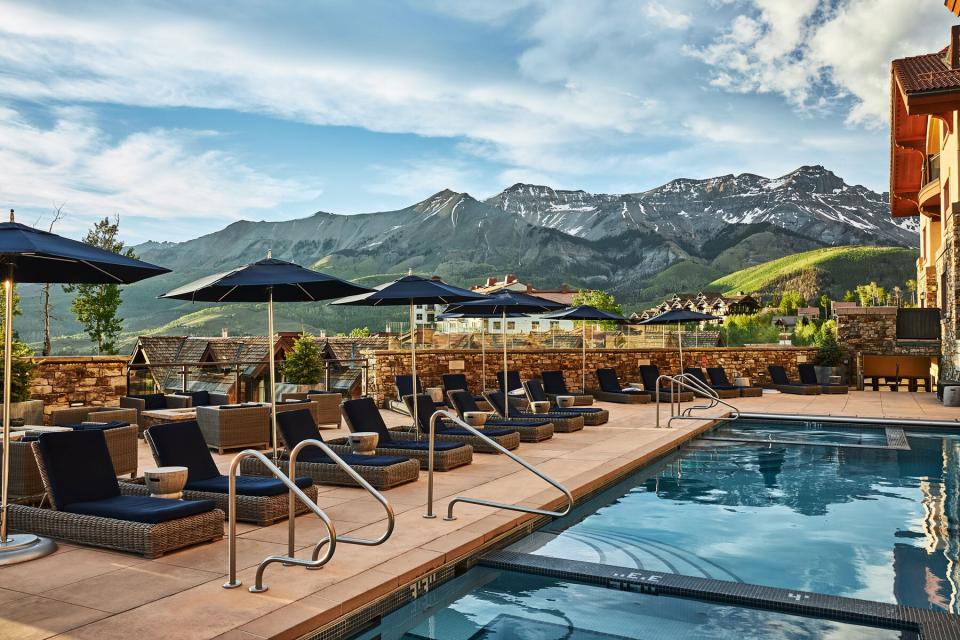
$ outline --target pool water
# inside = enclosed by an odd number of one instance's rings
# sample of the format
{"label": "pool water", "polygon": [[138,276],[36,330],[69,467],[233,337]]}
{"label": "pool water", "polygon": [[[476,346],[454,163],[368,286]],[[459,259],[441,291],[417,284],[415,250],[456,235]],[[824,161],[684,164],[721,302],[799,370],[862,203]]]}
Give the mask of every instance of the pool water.
{"label": "pool water", "polygon": [[[515,550],[550,556],[858,598],[958,613],[960,600],[960,435],[951,433],[906,432],[909,450],[740,442],[700,439],[681,449],[677,457],[652,472],[614,488],[598,499],[515,545]],[[759,428],[776,439],[795,440],[802,432],[774,425]],[[839,426],[826,429],[841,439],[847,428]],[[847,438],[860,438],[864,429],[851,428]]]}
{"label": "pool water", "polygon": [[832,425],[821,423],[802,423],[792,426],[780,424],[761,423],[744,420],[722,425],[710,433],[707,438],[723,438],[768,441],[784,441],[808,444],[872,446],[883,447],[888,445],[885,428],[879,426],[871,427]]}
{"label": "pool water", "polygon": [[914,635],[895,631],[726,605],[708,604],[693,600],[612,590],[595,586],[568,583],[545,577],[484,568],[475,568],[384,618],[378,626],[358,636],[362,640],[649,640],[703,640],[744,640],[778,638],[797,640],[832,638],[851,640],[897,640]]}

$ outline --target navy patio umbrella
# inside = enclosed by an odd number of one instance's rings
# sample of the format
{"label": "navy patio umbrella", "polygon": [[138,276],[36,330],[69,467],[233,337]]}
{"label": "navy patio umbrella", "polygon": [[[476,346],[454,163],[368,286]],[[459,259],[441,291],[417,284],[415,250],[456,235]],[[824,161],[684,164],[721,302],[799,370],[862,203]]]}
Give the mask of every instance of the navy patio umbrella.
{"label": "navy patio umbrella", "polygon": [[299,266],[293,263],[273,258],[268,250],[267,258],[229,271],[204,277],[163,294],[159,298],[209,302],[249,303],[268,302],[268,352],[272,434],[274,461],[277,457],[277,434],[275,386],[274,321],[273,302],[315,302],[368,291],[368,288]]}
{"label": "navy patio umbrella", "polygon": [[0,565],[16,563],[47,555],[55,550],[56,546],[52,541],[30,534],[7,535],[10,438],[10,411],[13,321],[13,283],[114,284],[127,284],[168,272],[168,269],[14,222],[14,210],[10,210],[10,222],[0,223],[0,262],[3,272],[5,295],[3,372],[3,403],[2,416],[3,444],[0,507]]}
{"label": "navy patio umbrella", "polygon": [[587,305],[579,305],[543,315],[543,319],[559,320],[563,319],[567,320],[582,321],[582,390],[586,393],[585,379],[586,375],[586,322],[593,321],[613,322],[619,324],[629,324],[629,320],[621,315],[609,312]]}
{"label": "navy patio umbrella", "polygon": [[720,320],[720,318],[712,315],[685,309],[673,309],[647,319],[640,322],[639,324],[648,325],[658,325],[677,324],[680,367],[681,375],[683,372],[683,361],[682,338],[680,330],[682,323],[689,322],[696,322]]}
{"label": "navy patio umbrella", "polygon": [[425,278],[411,273],[394,281],[382,284],[368,292],[333,301],[334,305],[370,306],[394,306],[409,305],[411,345],[411,368],[413,384],[413,419],[416,426],[418,413],[417,409],[416,328],[414,313],[414,306],[418,304],[450,304],[484,299],[488,296],[447,284],[437,278]]}
{"label": "navy patio umbrella", "polygon": [[506,319],[509,313],[521,315],[544,313],[561,308],[565,305],[550,300],[518,292],[508,290],[493,294],[484,299],[460,304],[447,310],[451,313],[477,313],[485,315],[478,317],[501,316],[501,330],[503,337],[504,393],[505,415],[509,416],[509,401],[507,397],[507,373],[508,365],[507,358]]}

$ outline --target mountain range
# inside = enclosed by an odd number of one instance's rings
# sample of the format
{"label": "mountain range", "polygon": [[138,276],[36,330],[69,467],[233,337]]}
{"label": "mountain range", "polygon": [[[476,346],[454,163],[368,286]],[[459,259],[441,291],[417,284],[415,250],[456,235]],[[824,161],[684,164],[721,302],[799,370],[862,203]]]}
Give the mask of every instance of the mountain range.
{"label": "mountain range", "polygon": [[[608,289],[629,306],[647,303],[661,292],[648,290],[651,283],[669,287],[660,275],[666,270],[696,275],[705,284],[726,274],[785,255],[818,248],[848,245],[916,246],[916,220],[890,218],[887,196],[858,185],[849,185],[823,166],[804,166],[775,180],[752,174],[727,175],[703,180],[678,179],[644,192],[614,195],[554,189],[547,186],[516,184],[482,201],[466,193],[443,190],[418,203],[395,211],[348,215],[319,212],[305,218],[279,222],[238,221],[214,233],[181,242],[149,242],[133,247],[140,258],[173,269],[173,273],[125,288],[122,315],[131,334],[158,328],[178,333],[220,333],[220,324],[243,315],[223,309],[215,311],[196,305],[155,300],[159,293],[203,275],[221,271],[261,258],[271,249],[273,256],[372,285],[408,271],[440,275],[452,283],[469,286],[490,276],[511,273],[542,288],[560,285]],[[278,328],[344,330],[370,314],[369,310],[335,314],[317,305],[285,305]],[[55,297],[60,333],[74,333],[65,296]],[[878,272],[878,278],[903,276]],[[25,308],[34,296],[23,295]],[[37,339],[31,330],[24,339]]]}

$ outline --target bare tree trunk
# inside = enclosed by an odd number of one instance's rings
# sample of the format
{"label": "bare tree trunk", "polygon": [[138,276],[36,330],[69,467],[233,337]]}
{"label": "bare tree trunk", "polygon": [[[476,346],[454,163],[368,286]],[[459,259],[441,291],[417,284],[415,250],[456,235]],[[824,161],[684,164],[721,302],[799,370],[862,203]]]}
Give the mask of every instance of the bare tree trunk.
{"label": "bare tree trunk", "polygon": [[[43,285],[42,294],[43,334],[42,356],[50,356],[52,351],[52,346],[50,330],[50,295],[51,283],[47,283]],[[49,233],[53,231],[54,226],[63,216],[62,212],[63,204],[54,207],[54,214],[48,228]]]}

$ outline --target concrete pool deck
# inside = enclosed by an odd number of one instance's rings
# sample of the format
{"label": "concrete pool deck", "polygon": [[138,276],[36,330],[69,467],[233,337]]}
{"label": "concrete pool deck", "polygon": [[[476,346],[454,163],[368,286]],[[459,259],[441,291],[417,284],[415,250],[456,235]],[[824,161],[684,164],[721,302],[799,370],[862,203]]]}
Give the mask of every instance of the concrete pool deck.
{"label": "concrete pool deck", "polygon": [[[528,514],[457,504],[455,521],[425,520],[426,473],[421,471],[420,480],[384,492],[396,511],[396,528],[391,539],[377,548],[340,544],[331,563],[319,571],[273,565],[265,571],[266,594],[249,594],[257,564],[267,555],[286,553],[287,522],[264,527],[238,523],[238,575],[245,587],[228,591],[221,587],[226,578],[226,540],[187,549],[154,559],[61,543],[57,554],[29,563],[0,568],[0,639],[80,638],[94,640],[170,638],[175,639],[222,639],[295,638],[321,627],[449,563],[465,557],[493,539],[533,519]],[[568,487],[576,497],[586,495],[684,442],[706,427],[709,421],[687,421],[672,429],[655,429],[655,406],[597,403],[611,411],[610,423],[534,444],[522,443],[517,453]],[[960,419],[960,409],[943,407],[931,393],[866,392],[843,395],[801,396],[778,394],[732,401],[742,411],[771,413],[944,420]],[[466,495],[543,508],[557,507],[560,494],[505,456],[475,454],[473,465],[435,475],[436,513],[443,515],[450,497]],[[375,538],[383,530],[383,511],[360,489],[319,486],[318,503],[334,521],[338,533]],[[316,517],[304,515],[297,518],[298,556],[304,556],[324,531]],[[140,467],[154,464],[145,445],[140,443]],[[384,411],[383,415],[390,425],[403,424],[404,416]],[[226,469],[232,456],[214,454],[221,469]],[[326,430],[323,437],[335,437],[346,431]]]}

